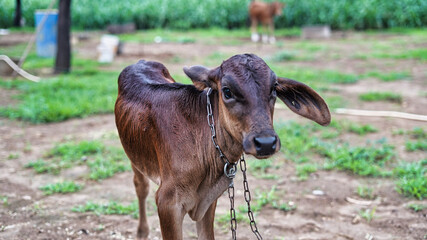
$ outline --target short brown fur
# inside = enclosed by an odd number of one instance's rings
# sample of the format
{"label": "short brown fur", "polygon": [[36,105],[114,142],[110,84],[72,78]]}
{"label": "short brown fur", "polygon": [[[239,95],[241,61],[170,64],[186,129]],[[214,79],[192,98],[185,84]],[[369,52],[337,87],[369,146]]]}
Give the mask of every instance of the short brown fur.
{"label": "short brown fur", "polygon": [[[273,113],[276,96],[283,100],[294,112],[324,125],[329,123],[330,117],[328,107],[320,96],[307,86],[292,80],[276,77],[263,60],[253,54],[235,55],[213,70],[198,66],[183,69],[196,85],[184,85],[175,82],[163,64],[157,62],[141,61],[124,69],[118,78],[119,92],[115,108],[116,123],[122,145],[131,162],[134,173],[134,184],[139,201],[140,217],[137,232],[137,239],[148,239],[149,230],[145,209],[145,200],[148,193],[149,179],[160,185],[155,196],[163,239],[183,239],[182,230],[182,220],[187,213],[196,222],[198,239],[214,239],[214,219],[217,199],[227,188],[230,182],[223,172],[224,165],[211,140],[211,132],[207,122],[206,97],[206,87],[214,89],[210,97],[212,104],[218,144],[231,162],[237,162],[241,154],[245,152],[259,158],[269,157],[280,149],[280,142],[273,128]],[[229,89],[232,97],[228,98]]]}

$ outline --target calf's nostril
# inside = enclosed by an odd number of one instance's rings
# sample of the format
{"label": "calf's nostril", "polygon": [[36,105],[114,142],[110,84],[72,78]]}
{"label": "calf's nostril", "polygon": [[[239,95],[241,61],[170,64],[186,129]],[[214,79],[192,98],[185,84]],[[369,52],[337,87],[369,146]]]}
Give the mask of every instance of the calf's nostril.
{"label": "calf's nostril", "polygon": [[256,139],[255,137],[254,142],[257,152],[260,148],[261,150],[261,145],[260,140],[259,142],[257,137]]}

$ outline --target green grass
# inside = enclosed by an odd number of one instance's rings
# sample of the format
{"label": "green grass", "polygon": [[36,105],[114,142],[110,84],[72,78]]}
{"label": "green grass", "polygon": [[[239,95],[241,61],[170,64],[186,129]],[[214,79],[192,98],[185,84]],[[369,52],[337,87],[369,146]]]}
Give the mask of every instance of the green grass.
{"label": "green grass", "polygon": [[409,163],[405,162],[400,164],[394,171],[398,179],[396,183],[396,188],[399,193],[408,197],[412,197],[417,199],[422,200],[427,198],[427,159],[419,162]]}
{"label": "green grass", "polygon": [[275,129],[280,139],[281,143],[281,150],[285,155],[289,159],[295,162],[303,156],[307,157],[309,151],[314,149],[316,143],[315,143],[313,139],[310,135],[310,126],[304,126],[295,122],[286,122],[284,123],[279,123],[275,125]]}
{"label": "green grass", "polygon": [[325,165],[325,169],[337,169],[351,172],[355,174],[363,176],[382,177],[388,177],[392,175],[392,172],[386,169],[387,164],[393,161],[395,158],[394,146],[381,142],[379,143],[364,147],[351,147],[347,144],[340,145],[332,147],[330,144],[326,144],[320,147],[322,153],[327,159]]}
{"label": "green grass", "polygon": [[409,79],[411,78],[411,76],[409,72],[393,72],[387,73],[373,72],[369,72],[365,74],[362,75],[365,77],[372,77],[380,79],[381,81],[388,82],[400,80]]}
{"label": "green grass", "polygon": [[0,87],[19,90],[19,94],[14,97],[20,101],[16,106],[4,106],[0,107],[0,116],[28,121],[34,123],[42,123],[63,121],[70,118],[81,117],[85,117],[92,114],[107,113],[112,113],[117,94],[117,82],[118,72],[111,72],[101,71],[94,74],[82,75],[76,71],[71,74],[58,76],[50,79],[45,79],[38,83],[20,81],[6,82],[0,81]]}
{"label": "green grass", "polygon": [[411,203],[413,204],[408,204],[407,207],[408,208],[414,211],[415,212],[424,211],[422,210],[427,209],[427,204],[419,204]]}
{"label": "green grass", "polygon": [[276,63],[270,63],[267,61],[271,69],[275,72],[277,76],[289,78],[302,82],[308,85],[313,88],[328,86],[332,83],[335,84],[348,84],[355,83],[359,80],[359,76],[352,74],[347,74],[336,71],[328,70],[315,70],[307,68],[298,68],[286,66],[279,65]]}
{"label": "green grass", "polygon": [[361,125],[353,123],[352,122],[349,126],[349,132],[355,133],[363,136],[369,133],[373,133],[379,131],[374,126],[367,124]]}
{"label": "green grass", "polygon": [[93,212],[98,215],[129,215],[136,219],[139,217],[139,211],[138,202],[136,201],[132,202],[131,204],[127,205],[122,204],[115,201],[110,201],[104,204],[96,203],[90,201],[83,205],[79,205],[77,206],[72,208],[72,211],[81,213],[86,212]]}
{"label": "green grass", "polygon": [[129,161],[122,148],[114,148],[110,147],[109,149],[102,154],[99,154],[93,159],[88,160],[87,164],[90,170],[89,178],[93,180],[100,180],[108,178],[114,175],[114,174],[126,171],[130,171],[131,169]]}
{"label": "green grass", "polygon": [[84,164],[88,156],[98,154],[104,151],[104,145],[97,141],[83,141],[78,143],[70,142],[59,144],[45,154],[45,158],[30,162],[25,166],[28,168],[32,168],[38,173],[43,173],[58,174],[64,169],[70,168],[76,165]]}
{"label": "green grass", "polygon": [[1,201],[3,206],[7,207],[9,205],[8,198],[7,196],[0,195],[0,201]]}
{"label": "green grass", "polygon": [[412,141],[406,141],[405,143],[405,147],[406,151],[412,152],[415,151],[427,151],[427,139],[422,139],[424,140]]}
{"label": "green grass", "polygon": [[374,57],[382,59],[382,58],[387,59],[411,59],[423,61],[427,61],[427,48],[420,48],[416,49],[406,50],[405,51],[393,53],[394,52],[388,53],[383,52],[381,53],[374,53],[373,55]]}
{"label": "green grass", "polygon": [[297,165],[296,167],[296,171],[297,175],[300,180],[307,180],[311,173],[313,173],[317,171],[317,166],[313,164],[305,164],[301,165]]}
{"label": "green grass", "polygon": [[[252,199],[251,204],[251,210],[252,210],[254,214],[256,214],[261,211],[264,206],[270,205],[274,208],[279,209],[283,211],[291,211],[297,208],[296,207],[296,206],[292,204],[286,203],[283,202],[279,196],[277,190],[277,186],[273,185],[269,191],[261,191],[257,190],[255,191],[255,195]],[[248,210],[246,204],[238,207],[238,209],[240,213],[244,213],[244,215],[247,215]]]}
{"label": "green grass", "polygon": [[278,168],[278,166],[275,166],[273,160],[269,159],[261,160],[256,159],[252,159],[248,161],[246,161],[248,170],[249,170],[254,177],[264,179],[278,179],[279,177],[278,175],[274,174],[268,173],[269,170],[274,168]]}
{"label": "green grass", "polygon": [[15,159],[19,158],[20,155],[17,153],[10,153],[7,158],[9,160]]}
{"label": "green grass", "polygon": [[272,57],[273,61],[277,62],[281,62],[290,61],[297,59],[297,53],[294,51],[282,50],[282,51],[275,53],[276,54]]}
{"label": "green grass", "polygon": [[366,186],[358,186],[356,192],[359,197],[366,199],[371,199],[369,200],[375,199],[374,189],[370,187]]}
{"label": "green grass", "polygon": [[[207,28],[193,29],[186,31],[170,29],[159,28],[157,29],[152,29],[141,31],[137,31],[136,33],[124,34],[119,35],[120,40],[124,42],[150,43],[154,43],[156,38],[161,40],[161,42],[188,43],[203,42],[209,44],[217,43],[217,41],[222,41],[220,42],[229,41],[232,39],[236,40],[239,38],[250,38],[250,33],[249,29],[245,28],[228,30],[229,29],[215,28]],[[279,36],[299,34],[300,30],[298,29],[281,29],[275,33]],[[239,40],[238,43],[242,43]]]}
{"label": "green grass", "polygon": [[[99,1],[81,0],[76,0],[71,2],[73,26],[82,29],[103,29],[109,24],[134,22],[138,28],[144,29],[151,28],[176,28],[181,29],[214,27],[231,28],[238,28],[247,26],[248,13],[247,8],[251,0],[211,0],[207,1],[185,0],[167,0],[163,1],[147,0],[143,1],[131,0],[121,3],[120,8],[115,5],[116,1],[110,0]],[[298,0],[286,0],[286,5],[281,16],[276,17],[276,24],[277,28],[311,25],[330,25],[332,29],[380,29],[396,27],[425,27],[425,3],[421,0],[390,0],[385,2],[380,0],[311,0],[302,2]],[[15,6],[14,1],[8,0],[0,0],[0,27],[12,27]],[[46,0],[33,0],[25,4],[23,10],[23,16],[26,20],[26,26],[34,26],[34,10],[46,8],[50,1]]]}
{"label": "green grass", "polygon": [[362,218],[364,218],[369,224],[375,217],[376,207],[371,208],[373,209],[365,209],[360,211],[359,214]]}
{"label": "green grass", "polygon": [[48,157],[59,157],[64,160],[79,160],[83,157],[88,155],[92,155],[103,151],[105,147],[101,142],[97,141],[82,141],[78,143],[70,142],[59,144],[49,151],[46,155]]}
{"label": "green grass", "polygon": [[76,192],[82,189],[83,187],[83,185],[78,184],[72,181],[65,181],[56,183],[53,184],[49,184],[41,187],[38,189],[42,190],[45,195],[50,195],[56,193],[63,193],[61,194],[67,193],[71,193]]}
{"label": "green grass", "polygon": [[408,131],[408,133],[412,138],[417,139],[427,139],[427,131],[420,127],[416,127],[412,129],[413,130]]}
{"label": "green grass", "polygon": [[360,100],[369,102],[378,101],[387,101],[397,103],[401,103],[402,101],[402,97],[400,94],[389,92],[370,92],[368,93],[360,94],[359,97]]}
{"label": "green grass", "polygon": [[78,143],[69,142],[58,145],[45,154],[45,158],[30,162],[25,166],[28,168],[33,168],[38,173],[42,173],[59,174],[64,169],[70,168],[76,165],[84,165],[88,166],[89,172],[88,178],[94,180],[101,180],[112,176],[117,173],[131,170],[130,164],[128,159],[122,148],[111,147],[107,147],[100,142],[96,141],[83,141]]}

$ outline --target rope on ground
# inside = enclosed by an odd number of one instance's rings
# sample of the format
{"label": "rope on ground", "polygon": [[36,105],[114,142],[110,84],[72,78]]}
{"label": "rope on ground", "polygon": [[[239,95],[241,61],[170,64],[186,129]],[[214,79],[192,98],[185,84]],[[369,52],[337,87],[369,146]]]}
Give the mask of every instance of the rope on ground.
{"label": "rope on ground", "polygon": [[348,109],[342,108],[338,108],[333,111],[337,114],[352,115],[359,116],[380,117],[390,117],[406,119],[421,121],[427,121],[427,116],[425,115],[412,114],[408,113],[392,111],[380,111],[366,110]]}
{"label": "rope on ground", "polygon": [[28,73],[22,69],[9,58],[8,56],[4,55],[0,55],[0,60],[2,60],[6,62],[14,71],[23,77],[31,81],[35,82],[39,82],[40,78],[36,76],[32,75]]}

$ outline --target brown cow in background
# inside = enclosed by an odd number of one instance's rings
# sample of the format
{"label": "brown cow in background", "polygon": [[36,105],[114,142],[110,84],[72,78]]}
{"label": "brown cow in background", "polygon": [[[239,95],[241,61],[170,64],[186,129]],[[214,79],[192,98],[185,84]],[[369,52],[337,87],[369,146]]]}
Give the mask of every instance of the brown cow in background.
{"label": "brown cow in background", "polygon": [[257,1],[251,1],[249,8],[249,14],[251,21],[251,34],[252,32],[251,38],[253,42],[258,42],[260,38],[257,32],[258,23],[261,22],[264,27],[266,32],[262,36],[262,41],[265,43],[269,42],[271,43],[275,43],[274,30],[274,16],[278,16],[282,14],[282,10],[284,6],[284,4],[280,2],[275,1],[275,2],[268,3]]}

